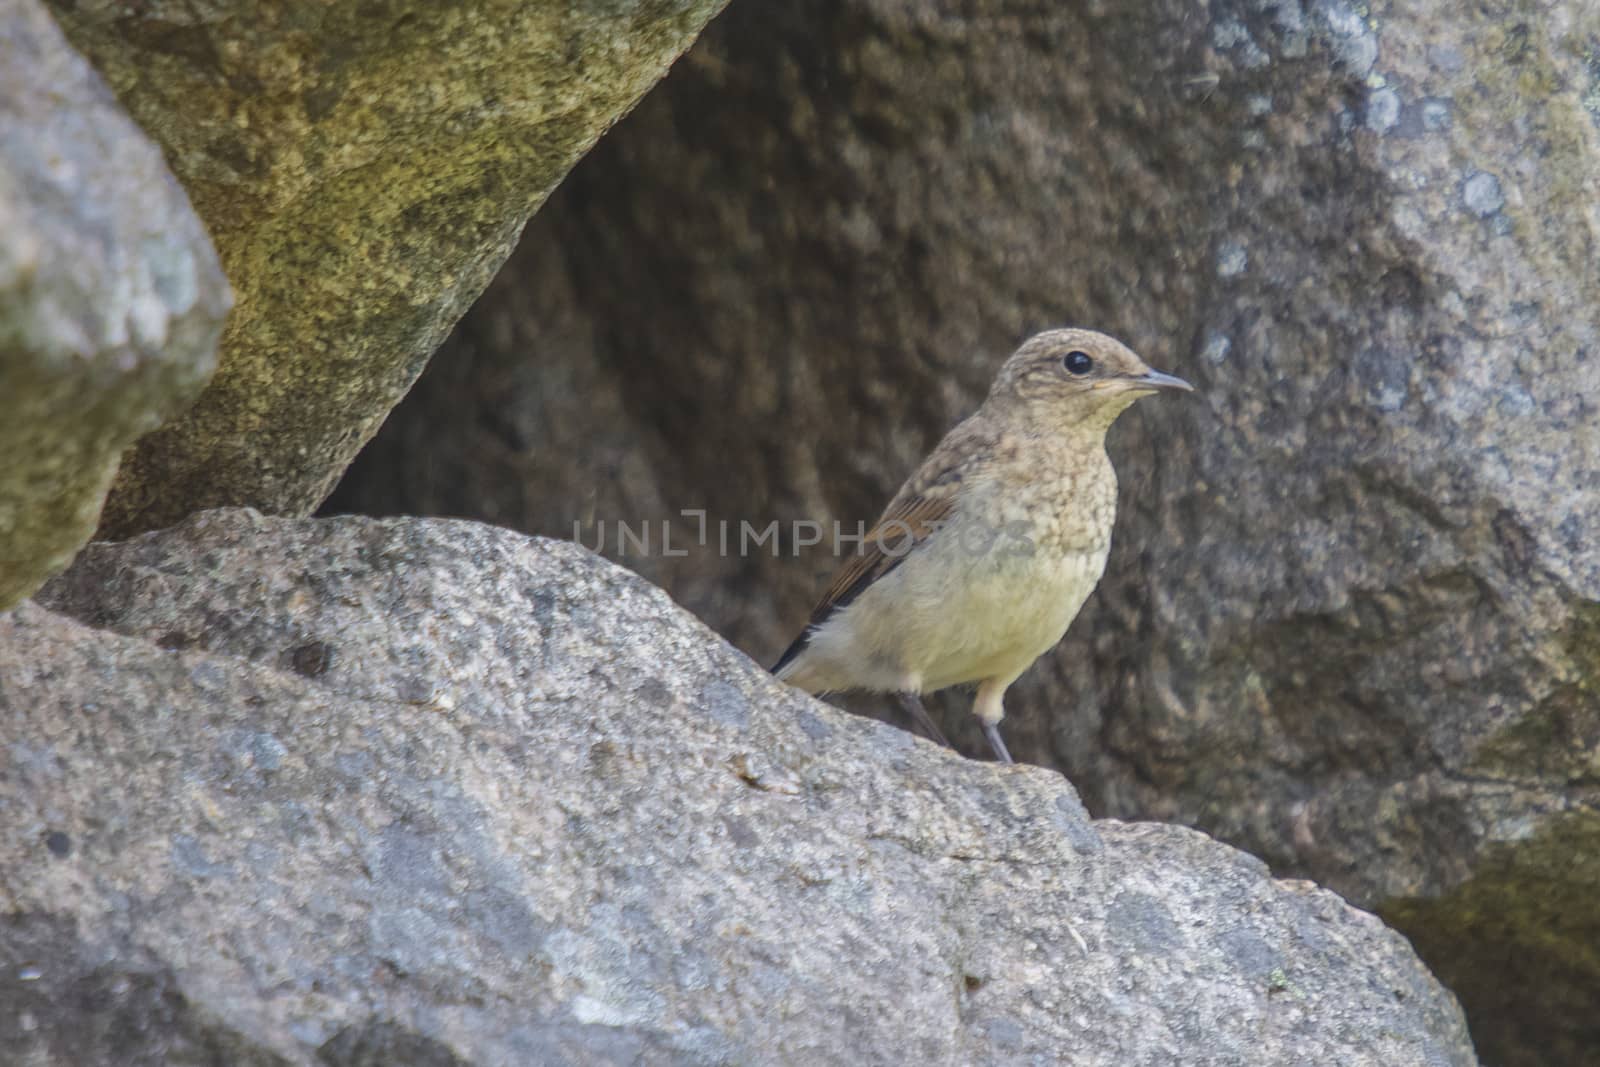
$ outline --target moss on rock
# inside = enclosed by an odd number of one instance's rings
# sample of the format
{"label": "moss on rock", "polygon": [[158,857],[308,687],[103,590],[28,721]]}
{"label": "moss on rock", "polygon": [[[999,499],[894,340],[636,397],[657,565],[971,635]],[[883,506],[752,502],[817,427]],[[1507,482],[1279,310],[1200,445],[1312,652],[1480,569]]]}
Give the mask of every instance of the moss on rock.
{"label": "moss on rock", "polygon": [[88,5],[55,0],[52,6],[74,43],[91,57],[134,117],[159,141],[213,235],[239,302],[223,340],[221,366],[211,387],[186,416],[144,439],[127,458],[108,503],[101,533],[116,536],[169,524],[202,507],[234,503],[294,514],[314,508],[504,259],[529,216],[579,158],[661,75],[726,0],[676,0],[642,5],[593,0],[506,5],[488,0],[448,4],[394,0],[289,5],[161,0],[135,5]]}
{"label": "moss on rock", "polygon": [[1600,1000],[1600,883],[1600,811],[1589,809],[1548,819],[1533,838],[1492,846],[1471,879],[1438,898],[1391,901],[1378,909],[1384,918],[1410,936],[1419,953],[1462,1001],[1481,1056],[1500,1067],[1539,1067],[1551,1063],[1589,1063],[1600,1044],[1600,1020],[1592,1010]]}

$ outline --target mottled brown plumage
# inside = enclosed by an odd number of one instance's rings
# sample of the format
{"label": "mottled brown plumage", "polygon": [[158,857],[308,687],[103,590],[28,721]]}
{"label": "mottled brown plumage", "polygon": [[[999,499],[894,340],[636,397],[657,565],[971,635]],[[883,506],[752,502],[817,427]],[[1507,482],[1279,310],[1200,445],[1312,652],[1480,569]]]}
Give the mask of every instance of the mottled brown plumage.
{"label": "mottled brown plumage", "polygon": [[998,732],[1004,691],[1037,657],[1057,643],[1102,574],[1115,515],[1116,479],[1103,445],[1107,428],[1132,401],[1161,389],[1190,389],[1183,381],[1151,370],[1133,352],[1107,335],[1085,330],[1054,330],[1031,338],[1003,365],[986,401],[975,414],[952,430],[893,499],[856,554],[841,568],[811,616],[808,626],[773,669],[779,677],[813,693],[853,689],[894,692],[930,734],[940,736],[920,703],[919,694],[967,682],[979,685],[973,709],[999,759],[1011,761]]}

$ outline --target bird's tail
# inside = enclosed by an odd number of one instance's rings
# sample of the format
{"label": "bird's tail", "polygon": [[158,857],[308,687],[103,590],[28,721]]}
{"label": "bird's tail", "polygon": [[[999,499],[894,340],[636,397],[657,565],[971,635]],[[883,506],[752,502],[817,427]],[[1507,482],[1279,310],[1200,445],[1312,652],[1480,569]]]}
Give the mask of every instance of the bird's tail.
{"label": "bird's tail", "polygon": [[813,695],[818,695],[838,690],[838,681],[811,652],[810,642],[815,628],[809,627],[795,640],[772,667],[772,672],[779,680]]}
{"label": "bird's tail", "polygon": [[808,626],[788,647],[771,668],[771,673],[781,680],[786,680],[797,671],[797,661],[808,645],[811,637],[811,627]]}

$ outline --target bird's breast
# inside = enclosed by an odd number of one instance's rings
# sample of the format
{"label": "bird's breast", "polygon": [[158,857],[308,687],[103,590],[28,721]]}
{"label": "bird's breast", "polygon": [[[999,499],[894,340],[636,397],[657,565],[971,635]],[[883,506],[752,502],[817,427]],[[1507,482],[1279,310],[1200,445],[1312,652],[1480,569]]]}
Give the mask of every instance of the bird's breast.
{"label": "bird's breast", "polygon": [[1047,464],[1027,477],[1008,471],[1009,477],[973,480],[952,518],[814,633],[809,656],[818,671],[850,680],[822,688],[895,688],[898,679],[919,679],[924,691],[993,678],[1010,681],[1059,641],[1100,578],[1106,562],[1115,509],[1115,481],[1108,468],[1087,463],[1063,472]]}
{"label": "bird's breast", "polygon": [[[904,601],[918,606],[901,617],[904,630],[898,636],[909,659],[929,690],[993,677],[1013,678],[1060,639],[1103,573],[1106,549],[1054,551],[1048,544],[1033,542],[964,557],[951,544],[944,545],[947,566],[905,574]],[[920,587],[919,578],[943,569],[946,580]]]}
{"label": "bird's breast", "polygon": [[1015,476],[1007,479],[1002,491],[995,491],[985,511],[1004,529],[1024,538],[1042,557],[1090,556],[1107,551],[1115,519],[1117,484],[1114,472],[1103,452],[1089,456],[1050,457],[1056,466],[1045,463],[1029,477]]}

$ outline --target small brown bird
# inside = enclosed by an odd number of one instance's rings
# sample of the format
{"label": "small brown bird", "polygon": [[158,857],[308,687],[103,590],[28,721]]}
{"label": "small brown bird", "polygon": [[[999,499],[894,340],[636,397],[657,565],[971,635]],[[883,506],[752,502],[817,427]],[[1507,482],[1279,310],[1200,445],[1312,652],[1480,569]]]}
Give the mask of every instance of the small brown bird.
{"label": "small brown bird", "polygon": [[1012,762],[999,731],[1005,691],[1038,657],[1058,643],[1103,573],[1115,515],[1116,477],[1103,445],[1109,425],[1135,400],[1164,389],[1193,390],[1179,378],[1152,370],[1128,347],[1105,334],[1077,328],[1043,332],[1024,343],[1003,365],[983,405],[945,437],[889,504],[856,553],[838,572],[804,630],[772,669],[778,678],[814,694],[855,689],[891,693],[934,740],[948,744],[922,704],[920,694],[976,682],[973,709],[998,760]]}

